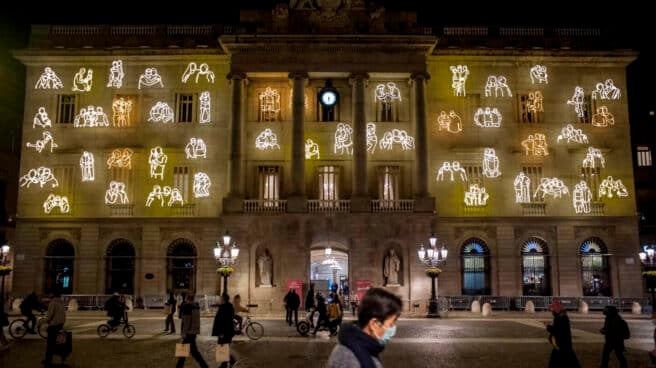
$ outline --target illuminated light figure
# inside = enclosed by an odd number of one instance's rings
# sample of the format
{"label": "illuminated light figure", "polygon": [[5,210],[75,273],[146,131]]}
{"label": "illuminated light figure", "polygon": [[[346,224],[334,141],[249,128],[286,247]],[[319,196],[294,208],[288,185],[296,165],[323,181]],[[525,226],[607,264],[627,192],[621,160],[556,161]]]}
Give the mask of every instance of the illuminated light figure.
{"label": "illuminated light figure", "polygon": [[126,184],[122,182],[111,181],[105,194],[105,204],[117,204],[118,201],[121,204],[128,204],[129,202],[128,197],[126,191]]}
{"label": "illuminated light figure", "polygon": [[91,181],[95,181],[95,170],[94,157],[92,153],[87,151],[84,151],[80,159],[79,163],[81,171],[82,179],[83,182]]}
{"label": "illuminated light figure", "polygon": [[260,108],[260,121],[275,121],[278,116],[280,109],[280,95],[278,91],[267,86],[265,90],[259,94]]}
{"label": "illuminated light figure", "polygon": [[401,95],[400,91],[394,82],[389,82],[385,84],[377,84],[375,91],[375,100],[386,102],[392,102],[395,100],[401,101]]}
{"label": "illuminated light figure", "polygon": [[195,62],[190,62],[187,67],[182,77],[182,82],[186,84],[191,76],[196,75],[195,82],[198,83],[199,81],[199,77],[202,75],[206,77],[207,82],[214,83],[215,78],[215,74],[210,70],[207,63],[201,63],[199,68]]}
{"label": "illuminated light figure", "polygon": [[211,121],[211,100],[209,91],[202,91],[199,98],[200,104],[200,109],[199,124],[209,124]]}
{"label": "illuminated light figure", "polygon": [[181,194],[180,190],[177,188],[172,188],[169,186],[164,186],[163,188],[159,185],[154,185],[152,190],[147,197],[146,206],[150,207],[154,200],[158,199],[160,202],[160,206],[164,208],[164,201],[167,196],[169,199],[166,206],[170,207],[174,204],[179,203],[180,205],[184,205],[184,201]]}
{"label": "illuminated light figure", "polygon": [[31,142],[26,143],[26,147],[31,148],[33,147],[40,154],[44,148],[50,143],[50,152],[52,153],[54,148],[57,148],[58,146],[54,141],[52,135],[49,131],[45,131],[41,133],[43,138],[38,140],[34,143],[29,143]]}
{"label": "illuminated light figure", "polygon": [[590,204],[592,200],[592,193],[585,181],[580,181],[580,183],[575,185],[572,196],[573,205],[575,210],[576,214],[586,213],[586,214],[591,212],[591,206]]}
{"label": "illuminated light figure", "polygon": [[438,170],[438,175],[437,173],[436,181],[441,181],[445,180],[445,173],[449,173],[450,177],[450,181],[454,181],[454,173],[458,173],[462,181],[465,182],[467,181],[467,175],[465,170],[461,166],[460,161],[455,161],[451,162],[445,161],[442,165]]}
{"label": "illuminated light figure", "polygon": [[578,117],[584,117],[585,111],[585,100],[584,91],[582,87],[577,86],[571,99],[567,101],[567,105],[574,105],[576,113]]}
{"label": "illuminated light figure", "polygon": [[453,161],[451,165],[451,167],[454,173],[458,173],[462,181],[465,182],[467,181],[467,175],[465,170],[461,165],[459,161]]}
{"label": "illuminated light figure", "polygon": [[532,83],[532,84],[539,83],[537,84],[541,84],[543,83],[548,84],[548,80],[547,67],[542,65],[537,64],[530,68],[530,72],[529,72]]}
{"label": "illuminated light figure", "polygon": [[494,178],[498,177],[502,174],[499,169],[499,160],[493,148],[484,148],[483,167],[483,172],[482,174],[486,177],[490,178]]}
{"label": "illuminated light figure", "polygon": [[54,176],[51,169],[47,167],[40,167],[36,169],[30,169],[27,174],[21,177],[19,182],[21,187],[25,186],[29,188],[31,184],[39,184],[41,189],[47,182],[52,182],[51,185],[52,188],[58,187],[58,181]]}
{"label": "illuminated light figure", "polygon": [[548,150],[548,146],[546,140],[545,134],[535,133],[537,134],[527,136],[529,137],[522,141],[521,144],[525,151],[525,155],[541,156],[545,156],[549,155]]}
{"label": "illuminated light figure", "polygon": [[166,124],[174,121],[174,114],[173,110],[167,103],[162,101],[158,101],[149,111],[149,117],[148,122],[161,122]]}
{"label": "illuminated light figure", "polygon": [[109,74],[107,87],[121,88],[123,83],[124,73],[122,60],[114,60],[110,69]]}
{"label": "illuminated light figure", "polygon": [[488,128],[497,128],[501,126],[502,116],[497,108],[484,107],[486,109],[480,108],[475,112],[474,119],[476,125],[481,127]]}
{"label": "illuminated light figure", "polygon": [[406,130],[393,129],[393,130],[385,132],[379,142],[380,149],[388,150],[392,149],[394,144],[400,144],[403,150],[409,150],[414,149],[414,138],[407,134]]}
{"label": "illuminated light figure", "polygon": [[353,130],[350,124],[344,123],[338,123],[335,134],[334,151],[335,155],[339,149],[341,155],[345,154],[353,155],[353,139],[352,141],[353,134]]}
{"label": "illuminated light figure", "polygon": [[74,121],[74,128],[89,127],[109,127],[109,120],[106,113],[104,113],[103,108],[99,106],[95,107],[90,105],[85,108],[81,108],[79,114],[75,116]]}
{"label": "illuminated light figure", "polygon": [[621,90],[615,86],[612,79],[608,79],[603,83],[596,83],[595,89],[592,93],[592,99],[597,99],[597,98],[601,99],[618,100],[621,96]]}
{"label": "illuminated light figure", "polygon": [[167,186],[166,185],[163,189],[163,195],[165,196],[169,196],[169,200],[167,204],[170,207],[177,203],[181,206],[185,205],[184,204],[184,201],[181,193],[179,189],[177,188],[171,188]]}
{"label": "illuminated light figure", "polygon": [[437,119],[438,125],[438,131],[445,130],[450,133],[460,133],[462,130],[462,121],[459,115],[457,115],[452,109],[447,115],[446,111],[441,111]]}
{"label": "illuminated light figure", "polygon": [[469,191],[465,191],[464,200],[466,206],[474,207],[478,207],[485,206],[489,198],[489,194],[486,191],[485,187],[481,187],[477,184],[470,184]]}
{"label": "illuminated light figure", "polygon": [[452,87],[455,96],[466,96],[466,82],[469,72],[467,65],[459,65],[455,66],[449,66],[452,73]]}
{"label": "illuminated light figure", "polygon": [[118,168],[122,168],[131,169],[131,160],[133,155],[133,151],[129,148],[118,148],[113,150],[111,154],[107,161],[108,169],[110,169],[114,167]]}
{"label": "illuminated light figure", "polygon": [[503,97],[507,96],[508,97],[512,97],[511,90],[507,84],[507,80],[505,76],[496,76],[490,75],[486,81],[485,90],[485,96],[489,98],[492,94],[493,89],[495,97]]}
{"label": "illuminated light figure", "polygon": [[599,164],[603,169],[605,166],[605,159],[603,155],[599,149],[592,147],[588,147],[588,150],[582,164],[584,168],[595,168],[597,159],[599,160]]}
{"label": "illuminated light figure", "polygon": [[144,74],[140,75],[138,82],[138,89],[142,89],[142,85],[145,87],[152,87],[158,85],[160,88],[164,88],[161,76],[158,73],[157,69],[153,67],[154,68],[145,68]]}
{"label": "illuminated light figure", "polygon": [[589,143],[587,135],[582,132],[582,129],[575,129],[572,124],[568,124],[561,130],[561,134],[557,137],[557,143],[564,139],[566,139],[568,143],[572,142],[584,144],[585,143]]}
{"label": "illuminated light figure", "polygon": [[311,139],[307,139],[305,145],[305,158],[308,159],[312,159],[313,157],[317,159],[320,159],[320,152],[318,144],[316,143]]}
{"label": "illuminated light figure", "polygon": [[[73,79],[73,84],[72,91],[79,92],[87,92],[91,91],[92,85],[93,74],[93,70],[89,68],[87,71],[83,66],[82,68],[80,68],[78,73],[76,73]],[[86,72],[86,77],[85,75]]]}
{"label": "illuminated light figure", "polygon": [[166,164],[168,160],[168,156],[164,153],[162,147],[157,146],[151,149],[149,159],[148,161],[150,165],[150,177],[155,178],[159,177],[160,180],[163,180],[164,173]]}
{"label": "illuminated light figure", "polygon": [[160,201],[160,206],[163,207],[164,205],[164,197],[162,191],[162,189],[160,185],[154,185],[152,190],[148,195],[147,200],[145,206],[150,207],[152,203],[155,199],[159,199]]}
{"label": "illuminated light figure", "polygon": [[591,123],[593,126],[600,127],[606,127],[615,123],[613,114],[609,112],[607,106],[601,106],[595,110],[597,112],[593,115]]}
{"label": "illuminated light figure", "polygon": [[553,178],[541,178],[540,183],[537,188],[533,196],[535,199],[541,193],[541,199],[543,199],[548,195],[554,198],[559,198],[565,195],[569,194],[569,190],[565,185],[563,181],[555,177]]}
{"label": "illuminated light figure", "polygon": [[209,197],[209,189],[211,185],[211,181],[209,177],[205,172],[199,172],[194,175],[194,181],[193,185],[194,197],[197,198]]}
{"label": "illuminated light figure", "polygon": [[258,150],[277,149],[281,149],[277,141],[277,135],[271,131],[271,129],[267,128],[257,136],[255,141],[255,145]]}
{"label": "illuminated light figure", "polygon": [[613,192],[619,197],[628,197],[628,191],[620,179],[614,180],[613,176],[609,176],[603,180],[599,187],[598,194],[599,197],[607,196],[609,198],[613,198]]}
{"label": "illuminated light figure", "polygon": [[69,213],[70,209],[70,204],[69,206],[68,197],[64,196],[55,195],[51,193],[43,203],[44,213],[49,214],[55,208],[59,208],[60,213],[64,214]]}
{"label": "illuminated light figure", "polygon": [[367,140],[366,138],[367,146],[367,151],[368,151],[372,154],[374,153],[378,142],[378,140],[376,132],[376,127],[375,123],[367,123],[366,131],[367,133]]}
{"label": "illuminated light figure", "polygon": [[63,88],[63,84],[60,78],[56,74],[50,67],[45,67],[44,71],[41,75],[37,81],[35,85],[35,89],[59,89]]}
{"label": "illuminated light figure", "polygon": [[531,198],[530,191],[530,186],[531,182],[529,177],[523,172],[520,172],[516,177],[514,181],[515,199],[517,203],[530,203]]}
{"label": "illuminated light figure", "polygon": [[132,109],[132,100],[121,97],[119,99],[115,99],[112,104],[113,116],[112,122],[114,127],[126,127],[130,126],[130,117]]}
{"label": "illuminated light figure", "polygon": [[543,102],[543,96],[541,92],[539,91],[534,91],[536,92],[531,92],[529,93],[526,106],[528,111],[533,113],[542,112],[544,111]]}
{"label": "illuminated light figure", "polygon": [[42,128],[52,127],[52,123],[44,107],[39,107],[38,111],[35,115],[33,122],[33,128],[36,128],[38,126]]}
{"label": "illuminated light figure", "polygon": [[194,138],[192,137],[188,143],[185,148],[186,158],[189,159],[206,158],[206,149],[207,151],[206,145],[203,139],[199,138]]}

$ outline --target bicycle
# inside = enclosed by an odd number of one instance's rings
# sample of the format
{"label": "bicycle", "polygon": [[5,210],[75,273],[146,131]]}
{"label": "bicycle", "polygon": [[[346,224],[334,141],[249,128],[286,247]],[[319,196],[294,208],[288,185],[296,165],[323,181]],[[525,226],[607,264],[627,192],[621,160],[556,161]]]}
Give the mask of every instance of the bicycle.
{"label": "bicycle", "polygon": [[[28,330],[27,326],[28,320],[25,318],[20,318],[13,321],[9,326],[9,334],[15,339],[22,339],[26,335]],[[48,325],[45,318],[42,313],[42,317],[38,318],[36,323],[35,328],[38,334],[41,338],[46,339],[47,337],[47,329]]]}
{"label": "bicycle", "polygon": [[124,324],[122,331],[123,335],[127,338],[132,338],[136,334],[136,330],[133,325],[129,324],[128,320],[127,311],[124,316],[117,326],[113,328],[107,323],[101,324],[97,329],[97,334],[102,338],[106,337],[112,332],[116,331],[116,330],[120,324]]}
{"label": "bicycle", "polygon": [[258,340],[263,336],[264,330],[263,325],[258,322],[252,321],[250,315],[246,315],[241,324],[241,329],[239,323],[236,319],[233,319],[235,334],[238,335],[242,335],[244,331],[246,335],[249,339],[254,340]]}

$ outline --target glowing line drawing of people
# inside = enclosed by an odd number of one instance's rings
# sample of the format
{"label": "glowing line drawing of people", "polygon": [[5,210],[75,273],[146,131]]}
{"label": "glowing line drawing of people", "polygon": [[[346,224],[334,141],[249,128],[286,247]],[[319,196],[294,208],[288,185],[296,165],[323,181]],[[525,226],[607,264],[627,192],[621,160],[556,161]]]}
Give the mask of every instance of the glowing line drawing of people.
{"label": "glowing line drawing of people", "polygon": [[193,136],[185,147],[186,159],[206,158],[206,153],[207,149],[204,140],[200,138],[193,138]]}
{"label": "glowing line drawing of people", "polygon": [[123,64],[122,60],[114,60],[110,69],[107,87],[121,88],[123,83],[124,73],[123,68]]}
{"label": "glowing line drawing of people", "polygon": [[149,117],[148,122],[161,122],[166,124],[174,121],[174,114],[173,109],[165,102],[159,101],[149,110]]}
{"label": "glowing line drawing of people", "polygon": [[530,179],[524,172],[520,172],[517,176],[514,181],[514,187],[515,193],[516,203],[530,203],[530,197],[531,199],[530,190],[530,183],[531,183]]}
{"label": "glowing line drawing of people", "polygon": [[586,214],[591,212],[592,193],[585,181],[580,181],[580,183],[575,185],[573,192],[572,198],[574,209],[577,214],[586,213]]}
{"label": "glowing line drawing of people", "polygon": [[272,149],[277,148],[275,149],[280,149],[279,143],[278,145],[277,140],[277,135],[271,131],[271,129],[267,128],[259,134],[256,138],[255,145],[257,149],[262,150]]}
{"label": "glowing line drawing of people", "polygon": [[584,91],[582,87],[577,86],[571,99],[567,101],[567,105],[573,105],[577,114],[577,116],[581,118],[585,116],[585,109],[586,111],[585,102],[585,98]]}
{"label": "glowing line drawing of people", "polygon": [[202,91],[199,98],[200,104],[200,111],[199,124],[209,124],[211,121],[211,102],[210,93],[207,91]]}
{"label": "glowing line drawing of people", "polygon": [[466,96],[466,89],[465,85],[469,72],[467,65],[459,65],[455,66],[449,66],[452,73],[452,87],[455,96]]}
{"label": "glowing line drawing of people", "polygon": [[484,148],[483,167],[483,175],[489,178],[495,178],[501,175],[499,168],[499,160],[493,148]]}
{"label": "glowing line drawing of people", "polygon": [[308,159],[312,159],[313,157],[316,159],[320,159],[320,154],[319,145],[316,143],[311,139],[307,139],[305,145],[305,158]]}
{"label": "glowing line drawing of people", "polygon": [[582,132],[582,129],[575,129],[572,124],[568,124],[561,130],[561,134],[557,137],[557,143],[566,138],[568,144],[572,141],[576,143],[589,143],[587,135]]}
{"label": "glowing line drawing of people", "polygon": [[446,111],[441,111],[437,119],[438,127],[438,131],[445,130],[450,133],[460,133],[462,130],[462,122],[460,116],[455,113],[452,109],[447,115]]}
{"label": "glowing line drawing of people", "polygon": [[54,176],[51,169],[47,167],[40,167],[36,169],[30,169],[27,174],[21,177],[19,183],[21,187],[25,186],[29,188],[31,184],[39,184],[41,189],[47,182],[51,182],[52,189],[59,186],[57,179]]}
{"label": "glowing line drawing of people", "polygon": [[153,178],[158,178],[158,176],[160,180],[163,180],[164,173],[166,164],[168,160],[168,156],[164,153],[162,147],[158,146],[151,149],[149,159],[148,161],[150,165],[150,176]]}
{"label": "glowing line drawing of people", "polygon": [[569,190],[565,185],[563,181],[555,177],[553,178],[541,178],[540,183],[537,188],[533,196],[535,199],[541,193],[541,199],[544,199],[546,195],[552,196],[554,198],[559,198],[563,195],[569,194]]}
{"label": "glowing line drawing of people", "polygon": [[209,189],[211,185],[211,181],[209,177],[205,172],[199,172],[194,175],[194,179],[193,188],[195,198],[209,197]]}
{"label": "glowing line drawing of people", "polygon": [[121,96],[119,99],[115,99],[112,105],[113,113],[113,117],[112,121],[114,126],[119,127],[126,127],[130,126],[130,117],[132,110],[132,106],[133,104],[131,99],[125,99]]}
{"label": "glowing line drawing of people", "polygon": [[125,183],[116,181],[111,181],[105,194],[105,204],[116,204],[118,201],[121,204],[128,204],[129,202],[128,197],[126,191],[126,187]]}
{"label": "glowing line drawing of people", "polygon": [[139,77],[138,84],[138,89],[142,89],[142,86],[147,87],[152,87],[157,85],[161,88],[164,88],[161,76],[158,73],[157,69],[153,67],[154,68],[146,68],[143,74]]}
{"label": "glowing line drawing of people", "polygon": [[95,181],[95,170],[94,157],[92,153],[85,150],[80,158],[79,164],[81,169],[82,179],[83,182],[90,181]]}
{"label": "glowing line drawing of people", "polygon": [[605,159],[602,154],[600,149],[592,147],[588,147],[588,150],[582,164],[583,168],[595,168],[597,159],[599,160],[599,164],[603,169],[605,166]]}
{"label": "glowing line drawing of people", "polygon": [[615,123],[613,114],[609,112],[607,106],[601,106],[596,109],[596,113],[593,115],[591,123],[593,126],[600,127],[606,127]]}
{"label": "glowing line drawing of people", "polygon": [[54,208],[59,208],[60,213],[64,214],[70,212],[70,207],[67,196],[63,196],[55,195],[51,193],[47,198],[43,204],[44,212],[49,215]]}
{"label": "glowing line drawing of people", "polygon": [[[474,116],[474,121],[476,125],[481,127],[488,128],[497,128],[501,126],[502,116],[498,109],[496,108],[485,107],[485,109],[481,108],[478,108]],[[480,120],[482,116],[482,121]]]}
{"label": "glowing line drawing of people", "polygon": [[367,123],[366,129],[367,135],[367,141],[366,139],[367,147],[367,151],[369,151],[372,155],[375,151],[376,147],[378,140],[376,132],[376,127],[375,123]]}
{"label": "glowing line drawing of people", "polygon": [[542,65],[536,65],[532,67],[531,67],[529,71],[530,76],[532,84],[538,83],[539,84],[543,83],[548,84],[548,80],[547,67]]}
{"label": "glowing line drawing of people", "polygon": [[50,67],[45,67],[44,71],[41,75],[37,81],[35,85],[35,89],[59,89],[63,88],[63,84],[61,80]]}
{"label": "glowing line drawing of people", "polygon": [[72,91],[79,92],[87,92],[91,91],[92,85],[93,74],[93,70],[89,68],[87,71],[84,67],[81,67],[78,73],[76,73],[73,80],[73,84]]}
{"label": "glowing line drawing of people", "polygon": [[42,139],[37,140],[33,143],[27,142],[26,147],[30,148],[34,148],[40,154],[44,148],[50,143],[50,152],[52,153],[54,148],[57,148],[58,146],[54,141],[52,134],[48,131],[42,131]]}
{"label": "glowing line drawing of people", "polygon": [[38,126],[42,128],[52,127],[52,123],[44,107],[39,107],[38,111],[35,115],[33,122],[33,128],[36,128]]}

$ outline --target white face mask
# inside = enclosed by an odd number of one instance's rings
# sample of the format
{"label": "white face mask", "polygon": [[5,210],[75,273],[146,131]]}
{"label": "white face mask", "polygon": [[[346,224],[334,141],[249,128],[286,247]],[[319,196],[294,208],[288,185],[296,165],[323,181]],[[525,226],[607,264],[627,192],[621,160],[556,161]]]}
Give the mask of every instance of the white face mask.
{"label": "white face mask", "polygon": [[396,324],[388,328],[384,327],[381,323],[381,327],[383,328],[384,332],[383,336],[378,338],[379,344],[380,342],[382,346],[388,343],[395,334],[397,329],[397,328]]}

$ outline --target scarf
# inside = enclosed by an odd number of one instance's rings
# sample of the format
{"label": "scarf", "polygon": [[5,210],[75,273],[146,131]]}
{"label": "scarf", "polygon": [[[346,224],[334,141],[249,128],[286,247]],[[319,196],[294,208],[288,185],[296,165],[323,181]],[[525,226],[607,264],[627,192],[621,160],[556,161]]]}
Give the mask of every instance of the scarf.
{"label": "scarf", "polygon": [[342,324],[338,338],[339,342],[353,352],[360,364],[361,368],[376,368],[373,357],[378,358],[379,354],[384,350],[384,346],[377,341],[377,340],[366,334],[357,326],[353,324]]}

